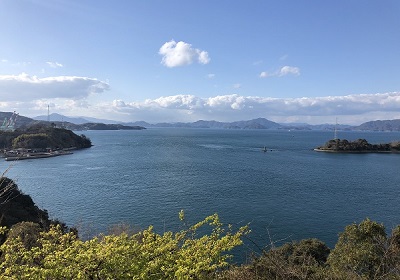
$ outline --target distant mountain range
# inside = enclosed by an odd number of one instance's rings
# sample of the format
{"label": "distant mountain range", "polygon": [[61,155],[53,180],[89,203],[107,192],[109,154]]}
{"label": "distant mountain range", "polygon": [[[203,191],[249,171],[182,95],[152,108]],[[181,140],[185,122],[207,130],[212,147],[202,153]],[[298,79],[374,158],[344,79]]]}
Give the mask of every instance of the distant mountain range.
{"label": "distant mountain range", "polygon": [[92,118],[88,117],[69,117],[59,114],[55,113],[53,113],[49,115],[50,116],[44,115],[39,116],[32,118],[36,120],[47,121],[49,117],[51,123],[52,122],[67,122],[75,124],[94,123],[99,123],[110,124],[121,123],[115,121],[109,120]]}
{"label": "distant mountain range", "polygon": [[[175,127],[190,128],[203,128],[226,129],[274,129],[297,130],[334,130],[335,128],[339,130],[372,131],[400,131],[400,119],[396,120],[385,120],[369,121],[358,126],[326,124],[312,125],[305,123],[287,123],[283,124],[274,122],[263,118],[259,118],[245,121],[225,122],[200,120],[195,122],[157,123],[153,124],[143,121],[130,122],[126,123],[109,120],[84,117],[73,118],[57,114],[50,114],[50,121],[62,121],[77,124],[95,123],[116,124],[127,126],[136,126],[150,128],[158,127],[169,128]],[[40,116],[33,119],[40,120],[47,120],[47,116]]]}
{"label": "distant mountain range", "polygon": [[[245,121],[225,122],[200,120],[195,122],[158,123],[152,124],[144,121],[130,122],[126,123],[103,119],[99,119],[86,117],[69,117],[54,113],[49,116],[50,122],[53,122],[57,125],[73,130],[110,130],[133,129],[138,129],[159,127],[168,128],[176,127],[189,128],[203,128],[226,129],[268,129],[301,130],[329,130],[333,131],[335,128],[339,130],[358,131],[400,131],[400,119],[392,120],[385,120],[369,121],[358,126],[326,124],[312,125],[305,123],[298,123],[282,124],[271,121],[264,118],[259,118]],[[18,116],[17,127],[22,127],[48,120],[48,116],[39,116],[32,119],[22,116]],[[12,112],[0,112],[0,122],[12,115]]]}
{"label": "distant mountain range", "polygon": [[[171,127],[196,128],[203,128],[226,129],[273,129],[296,130],[335,130],[335,125],[329,124],[314,125],[306,124],[282,124],[271,121],[264,118],[251,119],[253,120],[243,121],[229,122],[207,121],[201,120],[194,122],[185,123],[181,122],[173,123],[161,123],[151,124],[143,121],[135,122],[125,123],[125,125],[138,125],[143,126],[148,128],[155,127],[162,127],[166,128]],[[337,125],[336,128],[339,130],[350,130],[353,126],[345,125]]]}

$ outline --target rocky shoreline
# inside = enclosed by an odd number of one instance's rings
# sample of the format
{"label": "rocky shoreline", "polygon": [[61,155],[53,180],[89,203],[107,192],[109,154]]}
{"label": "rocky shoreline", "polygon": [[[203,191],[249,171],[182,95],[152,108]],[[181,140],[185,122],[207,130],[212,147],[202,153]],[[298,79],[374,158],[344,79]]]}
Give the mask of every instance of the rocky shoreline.
{"label": "rocky shoreline", "polygon": [[379,144],[370,144],[367,140],[363,139],[359,139],[354,141],[349,141],[345,139],[334,139],[329,141],[322,146],[316,148],[313,150],[319,152],[342,153],[400,153],[400,142],[396,142]]}

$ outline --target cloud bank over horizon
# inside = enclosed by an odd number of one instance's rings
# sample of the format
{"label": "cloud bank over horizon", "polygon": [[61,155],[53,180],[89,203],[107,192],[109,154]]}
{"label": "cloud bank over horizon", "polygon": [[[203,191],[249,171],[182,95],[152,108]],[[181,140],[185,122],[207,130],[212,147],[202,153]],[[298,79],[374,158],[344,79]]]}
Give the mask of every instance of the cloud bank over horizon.
{"label": "cloud bank over horizon", "polygon": [[137,120],[159,121],[169,119],[169,121],[180,121],[184,120],[195,121],[200,119],[224,121],[245,120],[261,117],[280,122],[306,122],[313,123],[334,122],[336,117],[341,117],[342,122],[354,123],[383,118],[389,119],[400,118],[400,92],[389,92],[391,93],[359,94],[340,96],[289,98],[277,98],[250,96],[243,96],[236,94],[218,96],[206,98],[202,98],[192,95],[178,95],[161,97],[153,100],[149,99],[142,102],[125,102],[121,100],[114,100],[112,105],[113,111],[129,115]]}
{"label": "cloud bank over horizon", "polygon": [[51,111],[70,116],[86,116],[127,122],[143,120],[154,123],[159,122],[188,122],[200,120],[232,121],[245,120],[261,117],[278,122],[306,122],[311,124],[324,123],[334,123],[337,116],[340,123],[357,124],[367,121],[382,119],[400,119],[400,92],[375,93],[367,94],[356,94],[341,96],[309,97],[293,98],[278,98],[254,96],[246,96],[235,94],[228,94],[209,97],[201,97],[189,94],[166,96],[138,101],[133,101],[118,99],[106,101],[94,101],[94,96],[100,96],[111,89],[108,83],[93,78],[70,76],[64,76],[40,78],[23,73],[19,75],[6,75],[0,76],[0,111],[16,111],[23,115],[33,117],[45,113],[49,104]]}
{"label": "cloud bank over horizon", "polygon": [[93,94],[101,93],[109,89],[109,85],[106,83],[93,78],[72,76],[62,76],[42,78],[35,76],[31,76],[25,73],[17,75],[0,75],[0,100],[15,101],[30,101],[38,99],[51,98],[56,98],[79,99],[85,98]]}

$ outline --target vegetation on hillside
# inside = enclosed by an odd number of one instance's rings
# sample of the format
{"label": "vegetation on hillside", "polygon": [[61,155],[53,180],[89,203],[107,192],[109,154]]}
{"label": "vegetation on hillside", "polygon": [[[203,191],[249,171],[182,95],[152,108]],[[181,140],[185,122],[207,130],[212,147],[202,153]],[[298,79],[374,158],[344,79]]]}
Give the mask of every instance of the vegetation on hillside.
{"label": "vegetation on hillside", "polygon": [[14,182],[8,178],[4,177],[0,177],[0,226],[10,227],[20,222],[25,221],[33,222],[39,224],[43,227],[48,227],[50,224],[50,222],[47,211],[42,210],[37,207],[34,203],[30,196],[22,193]]}
{"label": "vegetation on hillside", "polygon": [[257,279],[261,280],[274,279],[363,279],[400,279],[400,225],[393,229],[391,235],[387,235],[383,225],[365,218],[360,224],[354,223],[347,226],[343,232],[339,234],[339,240],[331,251],[324,243],[316,239],[308,239],[297,242],[287,243],[282,246],[265,251],[262,256],[254,259],[251,263],[229,269],[223,273],[224,279]]}
{"label": "vegetation on hillside", "polygon": [[349,141],[345,139],[334,139],[329,141],[323,146],[317,148],[317,150],[326,151],[349,152],[400,152],[400,142],[396,142],[380,144],[370,144],[367,140],[363,139],[359,139],[354,141]]}
{"label": "vegetation on hillside", "polygon": [[[4,227],[0,227],[0,233],[7,236],[6,240],[1,246],[0,271],[1,279],[51,279],[209,279],[216,278],[220,271],[228,267],[231,256],[227,253],[243,243],[241,238],[248,232],[247,226],[242,227],[235,231],[229,226],[224,226],[220,221],[218,215],[216,214],[207,217],[202,221],[177,232],[156,233],[151,226],[145,230],[131,234],[126,231],[118,233],[98,236],[86,241],[80,240],[76,231],[67,232],[59,225],[53,225],[47,230],[32,222],[24,222],[13,225],[9,230]],[[184,213],[180,212],[179,217],[184,223]]]}
{"label": "vegetation on hillside", "polygon": [[50,148],[55,149],[76,148],[78,149],[92,147],[91,140],[84,135],[77,135],[70,130],[59,128],[49,125],[37,124],[24,129],[19,129],[12,132],[6,132],[4,131],[0,132],[0,147],[5,148],[11,148],[15,149],[20,148],[43,149]]}

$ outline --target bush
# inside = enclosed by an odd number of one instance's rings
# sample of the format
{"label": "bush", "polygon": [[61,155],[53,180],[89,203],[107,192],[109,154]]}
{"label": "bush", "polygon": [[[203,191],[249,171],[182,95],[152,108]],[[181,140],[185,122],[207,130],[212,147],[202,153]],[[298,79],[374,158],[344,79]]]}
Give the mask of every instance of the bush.
{"label": "bush", "polygon": [[388,237],[383,225],[367,219],[358,224],[354,223],[346,227],[344,231],[339,234],[339,239],[334,249],[330,251],[328,247],[320,241],[315,239],[308,239],[297,242],[288,243],[265,252],[262,256],[254,259],[251,263],[230,269],[220,276],[224,279],[235,279],[239,280],[256,279],[344,279],[400,279],[400,226],[395,227]]}
{"label": "bush", "polygon": [[332,272],[338,275],[344,275],[347,277],[357,278],[356,277],[371,279],[384,278],[382,279],[400,278],[399,262],[400,258],[400,230],[399,226],[394,229],[391,236],[387,237],[384,226],[368,219],[367,219],[358,224],[353,224],[346,227],[344,232],[339,235],[339,239],[337,243],[328,258],[328,263]]}
{"label": "bush", "polygon": [[[63,233],[60,226],[52,226],[48,232],[41,232],[34,246],[25,246],[24,241],[18,234],[9,236],[4,244],[0,247],[4,257],[0,269],[1,274],[4,278],[33,279],[175,279],[209,279],[215,277],[218,271],[228,266],[228,261],[231,256],[226,254],[233,248],[242,244],[241,237],[247,233],[247,227],[242,227],[236,232],[232,232],[231,227],[226,228],[220,223],[218,215],[215,214],[192,226],[176,233],[168,232],[161,235],[154,232],[152,227],[140,232],[130,235],[124,232],[117,235],[104,235],[85,241],[80,241],[74,233]],[[208,229],[209,233],[201,236],[196,236],[199,229],[203,231]]]}
{"label": "bush", "polygon": [[242,266],[240,269],[234,269],[228,272],[226,272],[224,277],[227,279],[310,279],[316,277],[321,273],[330,251],[328,247],[322,242],[316,239],[306,239],[299,242],[293,242],[285,244],[283,246],[269,250],[264,252],[262,256],[254,259],[251,264]]}
{"label": "bush", "polygon": [[13,239],[17,239],[19,238],[25,249],[29,250],[39,245],[38,241],[40,236],[40,232],[44,231],[43,230],[39,224],[31,222],[20,222],[20,223],[13,225],[10,230],[7,236],[10,240]]}

